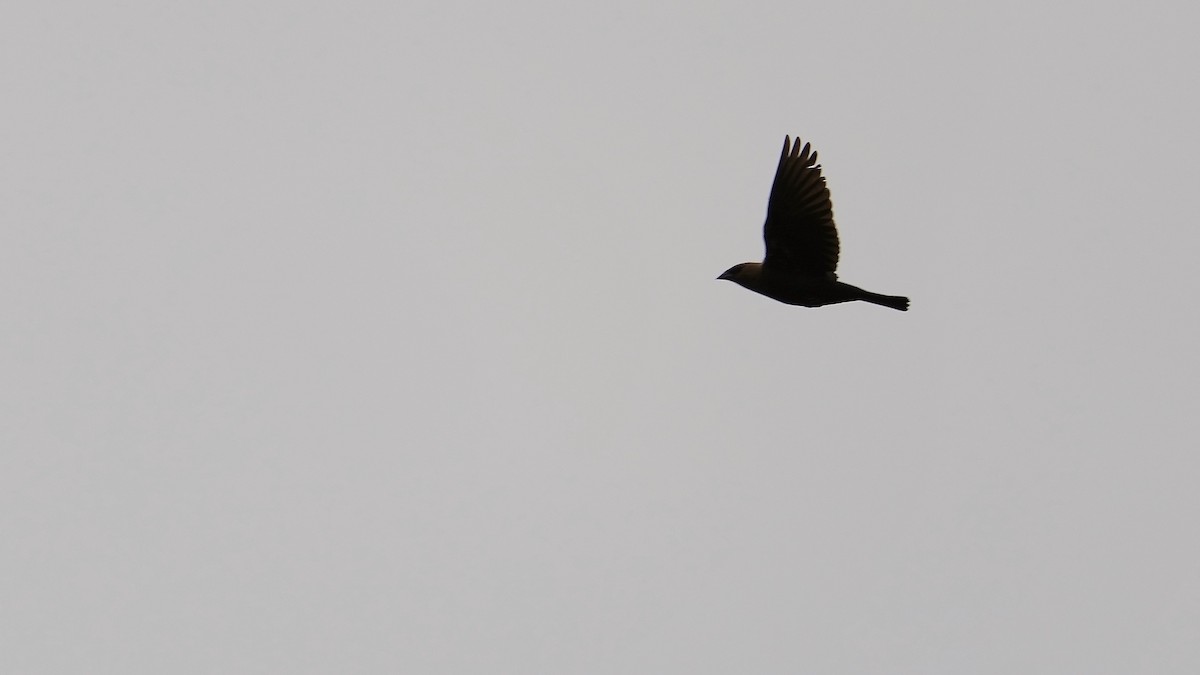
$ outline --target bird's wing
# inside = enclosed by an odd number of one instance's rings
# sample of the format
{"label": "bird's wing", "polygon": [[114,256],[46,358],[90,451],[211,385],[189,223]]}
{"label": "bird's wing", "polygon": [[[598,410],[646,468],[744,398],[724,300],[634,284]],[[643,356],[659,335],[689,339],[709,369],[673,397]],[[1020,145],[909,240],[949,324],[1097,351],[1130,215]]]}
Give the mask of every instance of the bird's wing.
{"label": "bird's wing", "polygon": [[764,231],[766,251],[764,267],[791,274],[822,276],[835,272],[839,254],[839,242],[833,219],[830,194],[817,161],[817,155],[806,142],[802,149],[799,139],[789,147],[790,138],[786,137],[770,196]]}

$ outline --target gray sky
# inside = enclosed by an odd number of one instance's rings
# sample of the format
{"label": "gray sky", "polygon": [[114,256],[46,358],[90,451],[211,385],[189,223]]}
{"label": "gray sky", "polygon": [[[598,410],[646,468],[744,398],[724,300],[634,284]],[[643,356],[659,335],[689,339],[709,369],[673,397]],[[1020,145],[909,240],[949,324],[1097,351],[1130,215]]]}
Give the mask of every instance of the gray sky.
{"label": "gray sky", "polygon": [[[1200,673],[1200,587],[1196,231],[1200,105],[1195,3],[1010,2],[1006,3],[444,3],[396,3],[10,3],[0,23],[1,304],[0,671],[14,673],[1047,673]],[[781,305],[714,278],[733,263],[759,259],[765,202],[784,134],[799,135],[820,150],[842,238],[842,279],[913,300],[907,315],[861,302],[812,310]]]}

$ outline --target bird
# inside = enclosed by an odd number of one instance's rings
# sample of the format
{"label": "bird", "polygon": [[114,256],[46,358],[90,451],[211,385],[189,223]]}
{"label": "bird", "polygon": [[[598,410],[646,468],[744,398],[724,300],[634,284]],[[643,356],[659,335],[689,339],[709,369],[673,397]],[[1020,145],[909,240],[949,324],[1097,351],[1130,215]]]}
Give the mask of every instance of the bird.
{"label": "bird", "polygon": [[838,236],[833,217],[830,193],[811,145],[786,136],[770,195],[764,228],[765,254],[762,262],[748,262],[734,265],[719,276],[717,280],[729,280],[747,289],[786,304],[808,307],[815,307],[852,301],[863,301],[902,311],[908,311],[909,298],[878,294],[839,281],[836,272],[840,249]]}

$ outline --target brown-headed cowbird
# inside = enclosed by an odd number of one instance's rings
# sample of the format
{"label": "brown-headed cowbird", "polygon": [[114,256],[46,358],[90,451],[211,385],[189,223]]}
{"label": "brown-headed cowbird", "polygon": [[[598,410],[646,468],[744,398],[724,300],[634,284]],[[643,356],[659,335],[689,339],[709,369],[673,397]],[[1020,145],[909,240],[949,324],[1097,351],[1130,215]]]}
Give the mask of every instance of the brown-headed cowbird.
{"label": "brown-headed cowbird", "polygon": [[817,160],[817,155],[806,142],[802,149],[799,138],[794,144],[786,137],[770,196],[764,229],[765,255],[763,263],[749,262],[735,265],[717,278],[730,280],[748,289],[784,303],[810,307],[860,300],[907,312],[909,300],[905,297],[876,294],[838,281],[835,273],[839,255],[839,241],[833,218],[829,191]]}

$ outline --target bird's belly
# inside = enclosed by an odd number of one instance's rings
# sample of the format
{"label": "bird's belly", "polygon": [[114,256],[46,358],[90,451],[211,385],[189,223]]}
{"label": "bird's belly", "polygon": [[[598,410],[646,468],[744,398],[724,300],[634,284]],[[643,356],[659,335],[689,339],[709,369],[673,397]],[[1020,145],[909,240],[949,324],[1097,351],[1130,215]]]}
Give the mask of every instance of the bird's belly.
{"label": "bird's belly", "polygon": [[803,278],[775,279],[768,286],[766,295],[786,304],[809,307],[816,307],[843,302],[851,299],[845,292],[844,285],[836,281],[824,279],[815,279]]}

